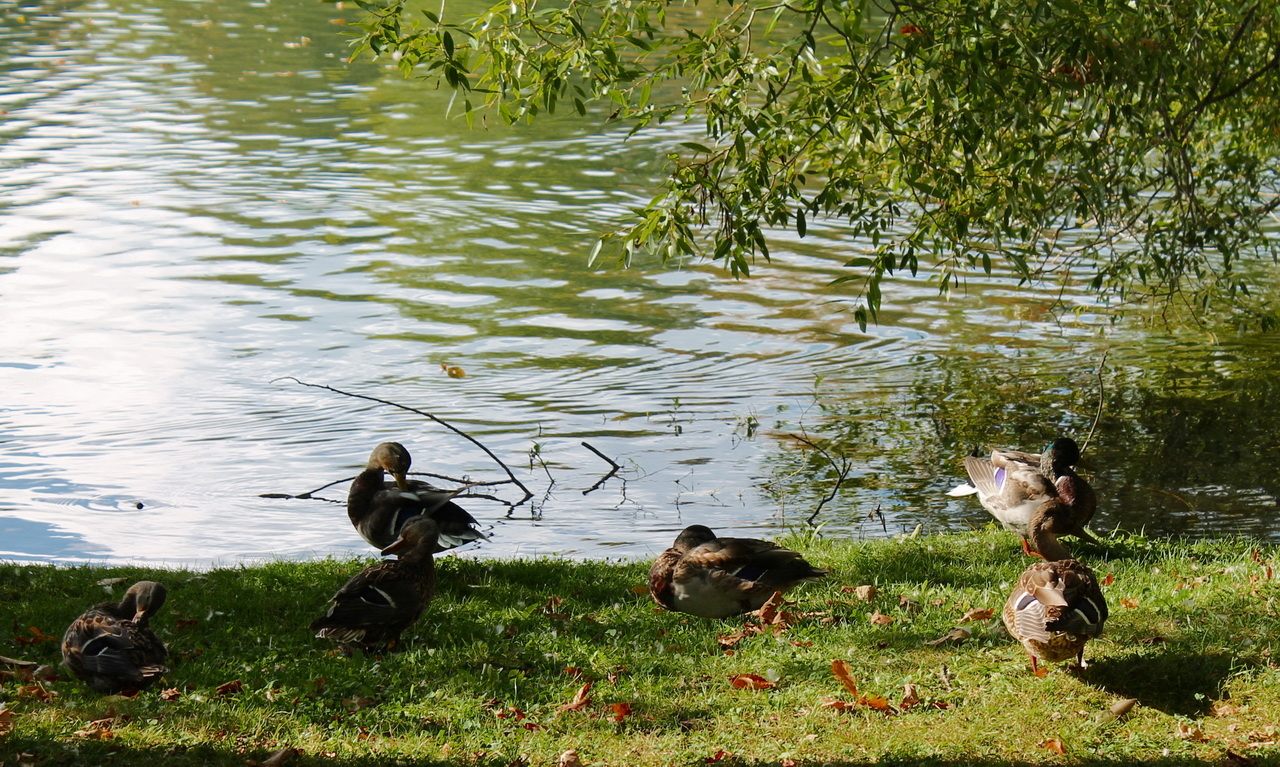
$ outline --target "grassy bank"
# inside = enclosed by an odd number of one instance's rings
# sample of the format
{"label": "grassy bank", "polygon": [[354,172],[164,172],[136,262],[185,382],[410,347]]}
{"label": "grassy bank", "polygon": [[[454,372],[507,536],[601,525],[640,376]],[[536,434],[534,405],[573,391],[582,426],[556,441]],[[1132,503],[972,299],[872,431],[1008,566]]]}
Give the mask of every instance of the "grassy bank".
{"label": "grassy bank", "polygon": [[[0,565],[0,655],[56,664],[60,633],[81,610],[143,577],[164,581],[171,596],[155,627],[171,649],[172,671],[161,684],[131,699],[96,695],[65,673],[45,682],[9,676],[0,687],[0,761],[4,766],[73,764],[184,765],[381,765],[385,764],[552,765],[570,748],[588,765],[772,765],[1080,763],[1220,764],[1280,764],[1280,693],[1277,549],[1244,540],[1174,544],[1124,536],[1077,551],[1103,578],[1112,613],[1105,635],[1088,646],[1089,669],[1078,676],[1056,667],[1044,679],[1031,675],[1026,656],[999,626],[998,611],[1025,559],[1009,533],[995,532],[854,543],[791,540],[834,577],[795,592],[791,627],[735,637],[751,619],[712,621],[656,611],[649,598],[632,590],[643,583],[648,563],[441,560],[439,596],[399,651],[380,658],[342,656],[304,628],[340,584],[368,561],[281,563],[204,572]],[[856,697],[832,674],[832,660],[845,660],[856,679]],[[932,644],[958,627],[969,629],[969,638]],[[1120,717],[1109,709],[1128,697],[1139,703]],[[868,603],[853,589],[865,584],[878,590]]]}

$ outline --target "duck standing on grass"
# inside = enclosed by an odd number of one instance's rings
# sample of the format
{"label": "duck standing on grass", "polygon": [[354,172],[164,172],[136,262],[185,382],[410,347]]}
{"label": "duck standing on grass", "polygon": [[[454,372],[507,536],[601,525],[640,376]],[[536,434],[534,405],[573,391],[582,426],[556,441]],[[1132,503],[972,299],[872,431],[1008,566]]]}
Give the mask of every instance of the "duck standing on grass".
{"label": "duck standing on grass", "polygon": [[[1054,536],[1069,534],[1090,542],[1098,542],[1084,527],[1091,519],[1096,509],[1096,495],[1088,483],[1071,469],[1080,457],[1080,450],[1073,439],[1062,437],[1055,440],[1039,455],[1010,450],[993,450],[989,459],[967,455],[963,462],[972,484],[962,484],[947,493],[954,497],[976,494],[982,506],[1006,528],[1021,535],[1024,554],[1034,555],[1027,542],[1035,543],[1038,528]],[[1052,519],[1042,517],[1047,501],[1057,501]],[[1046,558],[1055,558],[1041,551]]]}
{"label": "duck standing on grass", "polygon": [[806,581],[818,580],[826,575],[826,571],[815,568],[796,552],[763,540],[718,537],[706,526],[692,525],[681,532],[671,547],[658,556],[651,568],[649,579],[650,595],[659,605],[669,610],[710,618],[722,618],[757,610],[776,592],[785,592]]}
{"label": "duck standing on grass", "polygon": [[438,525],[427,516],[416,516],[405,523],[398,539],[382,551],[383,555],[399,554],[399,558],[368,567],[350,579],[332,598],[332,605],[325,615],[310,624],[317,637],[335,640],[348,652],[354,647],[368,653],[387,649],[398,641],[401,633],[419,617],[435,595],[435,569],[433,555],[437,545]]}
{"label": "duck standing on grass", "polygon": [[[387,442],[379,445],[372,451],[366,469],[357,476],[350,487],[347,505],[349,518],[361,537],[377,548],[384,549],[395,542],[407,520],[424,515],[436,521],[439,532],[435,552],[444,551],[485,537],[477,527],[477,520],[451,500],[461,491],[446,491],[421,481],[406,479],[412,457],[401,443]],[[384,472],[392,474],[393,482],[384,482]]]}
{"label": "duck standing on grass", "polygon": [[1058,662],[1075,658],[1078,671],[1086,668],[1083,657],[1085,644],[1091,638],[1099,635],[1108,616],[1108,609],[1097,578],[1088,567],[1076,560],[1066,558],[1036,563],[1027,568],[1020,576],[1003,609],[1003,621],[1009,633],[1023,645],[1030,657],[1033,672],[1042,675],[1037,661]]}
{"label": "duck standing on grass", "polygon": [[74,675],[100,693],[113,694],[146,688],[169,670],[163,665],[167,657],[167,649],[149,627],[149,621],[166,601],[167,591],[161,583],[141,580],[130,587],[120,602],[105,602],[94,606],[73,621],[64,634],[61,648],[64,662]]}

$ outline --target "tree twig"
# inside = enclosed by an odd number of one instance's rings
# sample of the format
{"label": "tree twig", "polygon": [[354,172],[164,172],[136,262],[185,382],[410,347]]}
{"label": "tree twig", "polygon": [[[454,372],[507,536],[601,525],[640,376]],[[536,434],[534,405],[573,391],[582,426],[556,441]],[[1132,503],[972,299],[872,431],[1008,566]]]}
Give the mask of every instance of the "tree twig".
{"label": "tree twig", "polygon": [[1098,407],[1092,424],[1089,432],[1080,451],[1082,456],[1086,451],[1092,439],[1103,412],[1105,403],[1105,386],[1102,374],[1109,352],[1109,348],[1103,354],[1096,372],[1099,387],[1098,396]]}
{"label": "tree twig", "polygon": [[595,484],[588,489],[583,491],[582,494],[586,495],[602,486],[606,482],[620,471],[621,466],[586,441],[582,441],[581,445],[605,461],[611,466],[611,470],[600,478]]}
{"label": "tree twig", "polygon": [[511,482],[524,492],[524,497],[513,505],[518,506],[532,498],[533,494],[523,483],[518,480],[510,468],[486,446],[474,437],[431,413],[391,401],[367,395],[349,392],[326,385],[306,382],[291,376],[285,376],[273,380],[272,383],[283,380],[290,380],[306,387],[324,389],[344,396],[361,399],[395,407],[423,416],[466,439],[478,447],[505,471]]}
{"label": "tree twig", "polygon": [[812,526],[821,509],[837,495],[851,468],[851,461],[843,455],[838,463],[826,450],[807,438],[799,434],[791,433],[789,436],[807,445],[820,453],[836,470],[838,475],[833,487],[826,497],[821,500],[810,516],[806,519],[806,524]]}

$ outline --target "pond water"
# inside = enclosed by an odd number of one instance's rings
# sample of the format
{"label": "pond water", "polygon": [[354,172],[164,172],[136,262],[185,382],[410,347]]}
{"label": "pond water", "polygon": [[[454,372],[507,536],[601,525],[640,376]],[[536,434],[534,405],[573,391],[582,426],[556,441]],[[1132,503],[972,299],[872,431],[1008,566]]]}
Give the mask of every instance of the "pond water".
{"label": "pond water", "polygon": [[[878,324],[859,331],[846,288],[830,287],[843,261],[866,247],[835,226],[773,237],[774,260],[740,282],[707,263],[588,268],[594,238],[645,200],[676,130],[652,131],[630,139],[600,119],[551,119],[515,128],[467,123],[448,113],[448,96],[376,62],[345,63],[344,24],[359,12],[320,2],[20,2],[0,0],[0,447],[0,559],[209,566],[272,557],[373,554],[346,522],[341,482],[309,499],[266,498],[263,494],[298,494],[355,474],[377,442],[398,439],[413,452],[418,470],[488,481],[506,476],[477,446],[412,411],[297,383],[298,379],[427,411],[476,437],[534,494],[518,507],[476,497],[465,502],[492,537],[461,556],[650,557],[685,525],[700,522],[732,535],[776,536],[814,520],[826,535],[860,536],[961,529],[987,522],[976,502],[943,495],[960,479],[960,457],[979,444],[1037,448],[1061,432],[1083,439],[1103,404],[1085,467],[1102,497],[1095,528],[1197,536],[1236,532],[1276,538],[1277,340],[1268,336],[1153,331],[1130,321],[1118,323],[1084,291],[1054,285],[1019,287],[1010,274],[970,275],[962,289],[941,298],[928,273],[893,280]],[[583,442],[619,463],[620,472],[597,486],[610,467]],[[507,485],[485,491],[510,503],[522,495]],[[848,468],[840,490],[826,503],[842,460]]]}

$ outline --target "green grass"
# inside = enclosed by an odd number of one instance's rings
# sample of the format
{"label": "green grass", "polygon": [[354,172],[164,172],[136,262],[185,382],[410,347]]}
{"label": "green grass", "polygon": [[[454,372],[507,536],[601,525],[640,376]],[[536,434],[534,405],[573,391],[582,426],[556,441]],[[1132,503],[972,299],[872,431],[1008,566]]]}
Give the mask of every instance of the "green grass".
{"label": "green grass", "polygon": [[[749,620],[712,621],[663,612],[632,589],[643,583],[648,563],[541,560],[440,562],[440,594],[397,651],[381,657],[343,657],[304,628],[338,586],[368,561],[315,561],[195,572],[0,564],[0,655],[57,664],[57,641],[41,641],[31,627],[54,637],[87,605],[108,598],[98,580],[120,577],[112,598],[140,577],[161,580],[171,593],[154,626],[171,648],[172,671],[161,684],[132,698],[97,696],[62,670],[53,682],[0,679],[13,730],[0,736],[2,765],[246,765],[284,747],[297,749],[288,765],[555,765],[563,750],[576,748],[584,764],[642,767],[646,765],[1063,764],[1219,764],[1229,750],[1260,764],[1280,764],[1280,672],[1273,661],[1280,648],[1275,546],[1248,541],[1166,542],[1122,535],[1076,553],[1113,582],[1103,588],[1113,612],[1103,637],[1088,645],[1089,670],[1078,676],[1056,667],[1043,679],[1031,674],[1026,656],[999,626],[998,611],[1025,560],[1010,533],[992,532],[853,543],[806,538],[789,541],[834,575],[792,593],[794,612],[814,612],[783,633],[749,636],[726,652],[717,641]],[[890,715],[864,705],[843,711],[823,704],[823,698],[854,700],[830,671],[835,658],[849,662],[862,695],[886,697],[896,706],[912,683],[922,703]],[[974,623],[970,640],[933,646],[970,608],[995,608],[996,619]],[[735,689],[729,678],[746,672],[777,681],[770,690]],[[592,702],[581,711],[560,711],[587,680]],[[1140,704],[1122,718],[1108,713],[1113,703],[1133,696]],[[865,584],[879,588],[870,604],[843,588]],[[239,680],[240,692],[219,695],[218,686]],[[894,621],[878,626],[868,618],[877,609]],[[631,711],[620,718],[611,704],[628,704]]]}

